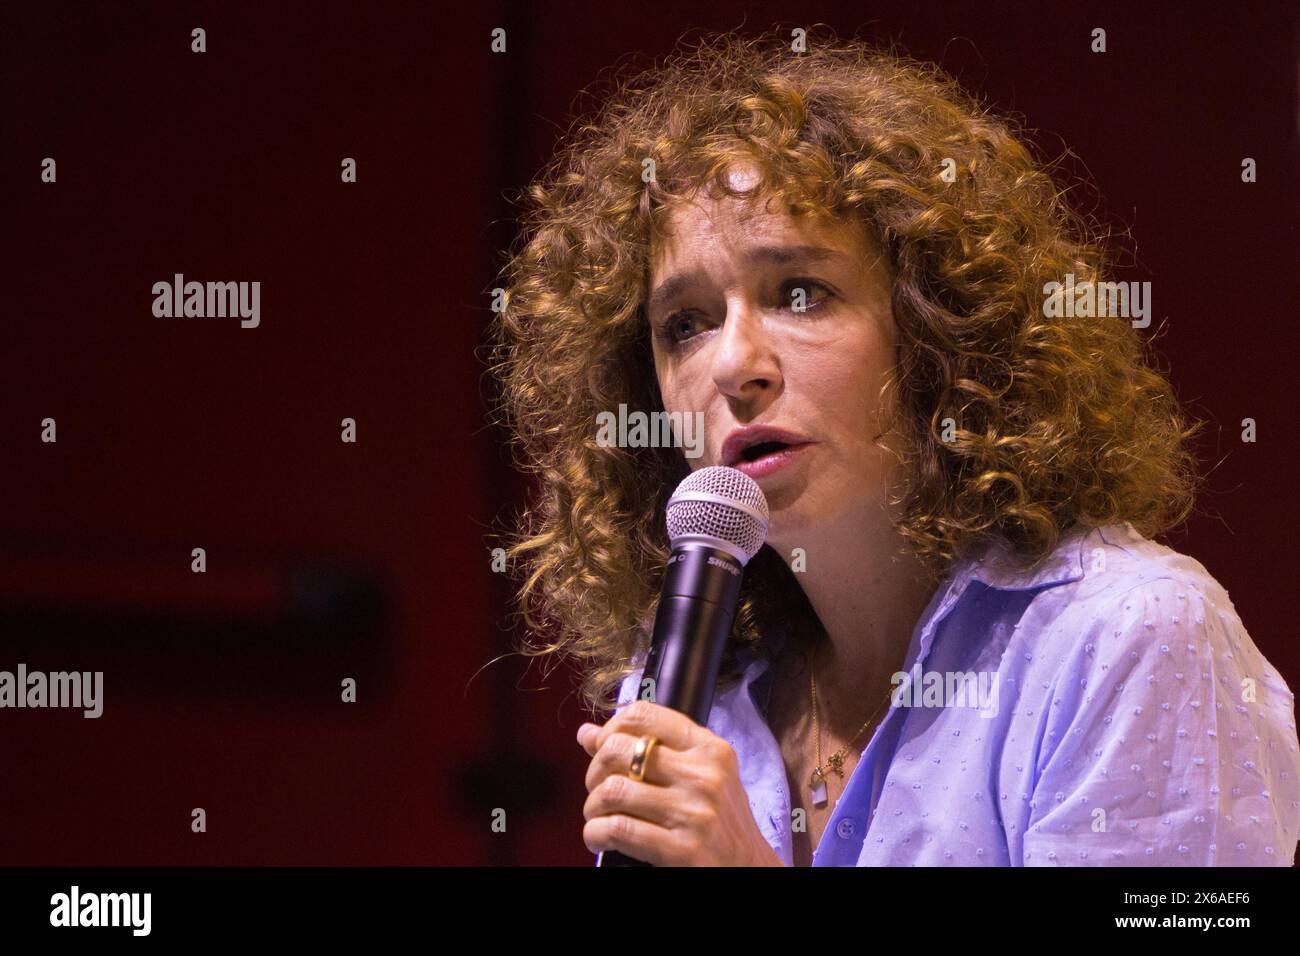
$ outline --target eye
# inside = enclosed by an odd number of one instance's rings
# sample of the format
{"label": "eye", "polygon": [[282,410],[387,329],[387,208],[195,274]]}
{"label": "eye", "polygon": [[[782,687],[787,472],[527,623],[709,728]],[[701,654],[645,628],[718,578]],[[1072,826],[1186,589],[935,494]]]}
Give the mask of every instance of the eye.
{"label": "eye", "polygon": [[[811,312],[824,306],[826,302],[836,296],[835,291],[825,283],[808,277],[797,277],[786,280],[781,284],[778,308],[792,309],[796,290],[803,289],[805,296],[805,307],[803,312]],[[669,348],[678,348],[697,336],[699,331],[691,332],[691,325],[706,320],[693,309],[684,309],[669,314],[657,327],[657,333]]]}
{"label": "eye", "polygon": [[[825,284],[809,277],[797,277],[782,282],[780,306],[793,310],[794,298],[798,289],[804,290],[804,312],[811,311],[819,307],[826,301],[834,296],[834,292]],[[820,298],[813,299],[813,294],[817,289],[826,294]]]}
{"label": "eye", "polygon": [[[694,336],[689,333],[690,324],[698,318],[695,313],[690,310],[682,310],[671,314],[660,324],[659,328],[661,337],[674,347]],[[687,334],[678,334],[686,331]]]}

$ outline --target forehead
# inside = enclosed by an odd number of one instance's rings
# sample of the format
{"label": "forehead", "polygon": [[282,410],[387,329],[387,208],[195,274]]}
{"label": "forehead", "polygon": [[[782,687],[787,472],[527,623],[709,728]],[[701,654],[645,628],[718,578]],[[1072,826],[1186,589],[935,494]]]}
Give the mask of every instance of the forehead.
{"label": "forehead", "polygon": [[792,216],[778,196],[738,199],[727,196],[708,197],[697,194],[665,210],[662,235],[652,242],[650,268],[652,276],[713,256],[733,256],[755,246],[814,246],[834,249],[859,259],[869,251],[870,245],[866,227],[862,222],[850,219],[834,220],[810,215]]}

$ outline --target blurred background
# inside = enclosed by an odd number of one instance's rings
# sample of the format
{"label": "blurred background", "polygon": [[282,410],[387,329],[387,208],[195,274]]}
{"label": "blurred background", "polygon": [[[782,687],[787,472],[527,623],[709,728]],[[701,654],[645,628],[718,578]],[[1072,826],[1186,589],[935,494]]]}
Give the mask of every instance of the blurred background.
{"label": "blurred background", "polygon": [[[1294,689],[1300,688],[1300,653],[1289,625],[1296,577],[1295,404],[1298,110],[1297,19],[1289,4],[1234,4],[1217,16],[1103,4],[1053,11],[1040,4],[718,3],[475,5],[7,4],[0,18],[0,178],[6,243],[0,373],[0,669],[104,671],[104,716],[85,720],[77,710],[0,710],[0,862],[11,865],[362,864],[592,864],[581,837],[586,758],[573,737],[581,720],[574,674],[512,657],[511,583],[490,571],[490,550],[528,494],[490,417],[483,355],[491,289],[515,231],[516,197],[550,156],[574,113],[593,110],[614,68],[642,69],[703,30],[770,31],[822,23],[937,61],[995,107],[1024,117],[1041,152],[1088,182],[1075,204],[1131,238],[1116,279],[1152,282],[1157,350],[1192,414],[1211,423],[1197,448],[1210,479],[1195,519],[1166,543],[1200,560],[1226,588],[1253,638]],[[152,285],[178,273],[198,281],[261,281],[261,327],[243,330],[236,319],[154,319]],[[1108,52],[1089,53],[1091,29],[1106,28]],[[57,159],[58,185],[39,181],[44,157]],[[343,158],[356,158],[357,184],[339,182]],[[1258,183],[1241,183],[1242,158],[1258,161]],[[190,53],[192,28],[207,30],[207,53]],[[340,703],[340,681],[357,680],[357,703]],[[1240,442],[1244,417],[1258,421],[1258,443]],[[43,418],[57,420],[57,444],[40,441]],[[340,442],[341,419],[356,419],[357,442]],[[191,573],[191,550],[206,550],[207,574]],[[190,832],[193,808],[207,811],[207,833]],[[506,28],[507,52],[489,50],[494,27]],[[507,832],[492,832],[493,809],[507,810]]]}

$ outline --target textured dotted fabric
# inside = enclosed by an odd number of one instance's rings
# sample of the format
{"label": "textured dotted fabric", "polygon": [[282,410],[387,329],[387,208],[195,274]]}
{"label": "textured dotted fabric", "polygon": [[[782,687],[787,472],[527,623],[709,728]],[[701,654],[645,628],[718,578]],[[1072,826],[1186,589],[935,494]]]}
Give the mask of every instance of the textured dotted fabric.
{"label": "textured dotted fabric", "polygon": [[[891,708],[846,779],[831,777],[833,811],[814,854],[813,865],[1108,866],[1291,866],[1300,834],[1300,747],[1297,743],[1294,694],[1252,641],[1223,588],[1198,561],[1142,537],[1128,523],[1074,531],[1032,575],[1015,571],[1002,544],[952,568],[916,625],[907,656],[913,698]],[[779,747],[765,721],[767,658],[742,650],[742,680],[716,694],[707,727],[734,747],[756,822],[778,855],[790,866],[791,799]],[[641,677],[638,667],[621,684],[619,706],[633,699]]]}

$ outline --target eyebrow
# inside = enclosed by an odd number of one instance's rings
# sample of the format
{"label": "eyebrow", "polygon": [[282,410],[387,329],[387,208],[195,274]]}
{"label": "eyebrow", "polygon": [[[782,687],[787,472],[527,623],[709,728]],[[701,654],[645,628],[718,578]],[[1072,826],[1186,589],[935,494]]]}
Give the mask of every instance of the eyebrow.
{"label": "eyebrow", "polygon": [[[750,248],[743,258],[750,263],[766,263],[774,265],[787,265],[793,263],[813,263],[831,259],[848,260],[849,256],[838,250],[810,245],[758,245]],[[703,271],[697,269],[675,274],[658,285],[647,299],[647,311],[652,313],[666,305],[703,280]]]}

